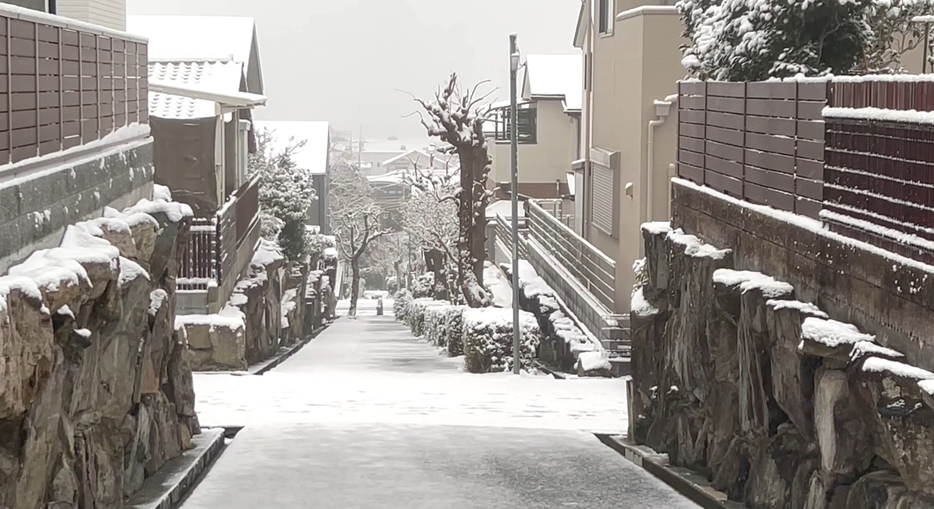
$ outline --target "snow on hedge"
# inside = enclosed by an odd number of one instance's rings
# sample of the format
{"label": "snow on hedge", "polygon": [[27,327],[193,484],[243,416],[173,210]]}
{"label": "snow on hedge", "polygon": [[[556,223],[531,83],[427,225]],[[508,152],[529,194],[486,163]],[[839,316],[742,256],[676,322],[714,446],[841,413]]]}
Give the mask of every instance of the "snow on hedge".
{"label": "snow on hedge", "polygon": [[[483,308],[481,309],[468,309],[463,314],[463,339],[465,360],[468,371],[477,373],[512,371],[514,364],[513,355],[513,313],[512,309]],[[530,370],[541,339],[541,335],[536,318],[530,313],[522,311],[520,315],[521,339],[519,357],[520,368]]]}

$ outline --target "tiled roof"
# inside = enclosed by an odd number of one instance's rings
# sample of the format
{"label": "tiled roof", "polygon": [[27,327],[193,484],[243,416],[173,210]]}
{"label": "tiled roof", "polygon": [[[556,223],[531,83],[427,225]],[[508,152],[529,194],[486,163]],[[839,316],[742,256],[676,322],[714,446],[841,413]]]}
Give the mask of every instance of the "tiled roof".
{"label": "tiled roof", "polygon": [[[239,92],[242,76],[242,64],[237,62],[211,61],[187,61],[185,62],[150,62],[149,67],[149,79],[181,85],[195,86],[201,89],[223,93]],[[184,119],[207,118],[215,116],[215,102],[174,95],[149,92],[149,110],[150,116],[173,119]]]}

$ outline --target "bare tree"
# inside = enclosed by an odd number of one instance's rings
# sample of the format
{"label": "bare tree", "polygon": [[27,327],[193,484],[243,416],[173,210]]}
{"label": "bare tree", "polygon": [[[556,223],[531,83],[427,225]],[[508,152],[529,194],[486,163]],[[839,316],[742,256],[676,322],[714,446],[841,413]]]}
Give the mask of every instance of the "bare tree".
{"label": "bare tree", "polygon": [[361,277],[360,262],[368,247],[375,241],[391,232],[390,228],[382,228],[381,221],[383,214],[381,209],[370,196],[368,181],[356,168],[345,164],[337,164],[330,169],[330,193],[332,213],[332,226],[340,248],[340,254],[351,264],[351,291],[349,316],[355,316],[359,297],[359,286]]}
{"label": "bare tree", "polygon": [[448,145],[443,151],[457,154],[460,161],[459,186],[452,195],[458,206],[459,235],[457,245],[457,282],[469,307],[480,307],[489,305],[490,297],[483,287],[483,266],[486,255],[485,246],[486,208],[492,193],[488,188],[488,178],[491,163],[486,140],[483,134],[483,124],[486,119],[489,108],[482,104],[489,94],[478,95],[478,88],[487,82],[482,82],[468,90],[460,89],[456,73],[452,73],[446,86],[436,92],[433,100],[415,99],[425,112],[418,112],[423,125],[430,136],[438,138]]}
{"label": "bare tree", "polygon": [[402,209],[402,223],[405,230],[423,253],[428,270],[434,273],[434,297],[439,300],[449,300],[456,304],[460,299],[461,292],[458,287],[458,269],[461,265],[461,252],[458,248],[459,228],[456,200],[454,196],[456,188],[449,175],[425,174],[415,167],[409,177],[412,181],[412,195]]}

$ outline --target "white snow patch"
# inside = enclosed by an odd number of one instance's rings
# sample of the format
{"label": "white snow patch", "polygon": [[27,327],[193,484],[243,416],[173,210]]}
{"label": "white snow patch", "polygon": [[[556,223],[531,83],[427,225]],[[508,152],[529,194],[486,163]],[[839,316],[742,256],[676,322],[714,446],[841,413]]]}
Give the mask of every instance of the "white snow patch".
{"label": "white snow patch", "polygon": [[172,196],[170,189],[166,186],[155,184],[153,191],[153,201],[164,201],[169,202],[173,201]]}
{"label": "white snow patch", "polygon": [[74,332],[80,336],[86,339],[90,339],[92,334],[90,330],[83,328],[79,329],[75,329]]}
{"label": "white snow patch", "polygon": [[777,300],[771,299],[766,302],[766,305],[777,311],[785,309],[795,309],[802,313],[811,315],[825,319],[829,319],[829,316],[812,303],[807,303],[795,300]]}
{"label": "white snow patch", "polygon": [[871,357],[865,361],[862,368],[864,372],[887,373],[895,376],[923,381],[934,381],[934,373],[925,370],[914,366],[891,360],[878,357]]}
{"label": "white snow patch", "polygon": [[844,345],[855,345],[861,342],[875,343],[875,337],[871,335],[860,332],[856,326],[850,324],[837,321],[812,317],[807,317],[802,324],[802,338],[808,340],[821,344],[830,348],[834,348]]}
{"label": "white snow patch", "polygon": [[680,228],[671,231],[667,234],[667,238],[674,243],[684,246],[684,251],[686,255],[694,257],[708,257],[712,259],[722,259],[730,253],[731,249],[725,249],[721,250],[709,244],[706,244],[697,237],[693,235],[685,234]]}
{"label": "white snow patch", "polygon": [[214,328],[227,328],[235,331],[241,329],[245,329],[245,315],[237,308],[227,305],[218,314],[196,315],[176,315],[176,329],[182,328],[187,325],[205,325]]}
{"label": "white snow patch", "polygon": [[906,357],[901,353],[869,341],[860,341],[855,344],[850,355],[852,361],[866,356],[875,355],[881,355],[890,357],[901,358]]}
{"label": "white snow patch", "polygon": [[758,272],[746,271],[738,271],[730,269],[717,269],[712,276],[713,282],[729,286],[739,286],[743,293],[755,289],[761,290],[765,298],[769,300],[773,300],[778,297],[788,295],[793,292],[793,286],[785,282],[778,281],[771,277]]}
{"label": "white snow patch", "polygon": [[512,304],[512,288],[502,271],[490,262],[486,261],[484,265],[484,284],[492,295],[492,303],[494,307],[501,308],[511,308]]}
{"label": "white snow patch", "polygon": [[661,234],[666,234],[672,231],[671,226],[669,222],[661,221],[656,221],[654,222],[647,222],[642,224],[641,227],[642,230],[650,234],[656,235]]}
{"label": "white snow patch", "polygon": [[252,259],[251,264],[253,266],[258,266],[265,267],[285,259],[278,244],[272,241],[262,239]]}
{"label": "white snow patch", "polygon": [[169,202],[161,200],[155,201],[151,201],[143,198],[134,206],[124,210],[124,214],[132,214],[140,212],[152,215],[159,213],[165,214],[168,220],[172,222],[179,222],[188,217],[193,217],[193,212],[190,206],[176,202]]}
{"label": "white snow patch", "polygon": [[645,299],[643,291],[641,287],[633,293],[631,300],[631,313],[637,316],[642,317],[658,314],[659,310]]}
{"label": "white snow patch", "polygon": [[589,372],[599,370],[611,370],[612,367],[607,352],[603,351],[589,351],[587,352],[583,352],[578,356],[577,367],[585,372]]}
{"label": "white snow patch", "polygon": [[120,271],[118,283],[121,288],[142,277],[148,281],[150,278],[148,272],[135,262],[124,257],[120,257]]}
{"label": "white snow patch", "polygon": [[61,306],[56,312],[56,314],[66,316],[74,320],[75,316],[73,312],[70,307],[71,306],[65,305]]}
{"label": "white snow patch", "polygon": [[934,380],[923,380],[919,382],[920,388],[928,394],[934,397]]}
{"label": "white snow patch", "polygon": [[30,299],[41,300],[42,295],[36,283],[33,279],[26,277],[12,275],[0,277],[0,312],[6,311],[7,305],[7,299],[10,293],[17,291],[22,293]]}
{"label": "white snow patch", "polygon": [[149,312],[150,316],[155,316],[159,311],[162,307],[168,295],[166,291],[162,289],[156,289],[151,292],[150,297],[150,301]]}

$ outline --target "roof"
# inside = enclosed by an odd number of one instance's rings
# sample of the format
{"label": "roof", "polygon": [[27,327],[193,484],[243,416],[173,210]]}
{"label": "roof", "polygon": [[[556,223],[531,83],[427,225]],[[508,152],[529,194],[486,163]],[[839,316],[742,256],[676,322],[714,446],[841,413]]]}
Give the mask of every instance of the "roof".
{"label": "roof", "polygon": [[[242,64],[229,61],[193,61],[189,62],[149,62],[149,76],[151,81],[173,85],[177,87],[189,87],[218,94],[232,94],[239,93],[242,76]],[[174,119],[190,119],[214,117],[216,113],[214,100],[161,93],[154,90],[149,93],[149,112],[151,116]]]}
{"label": "roof", "polygon": [[[174,16],[152,15],[128,15],[127,20],[127,32],[144,36],[149,39],[148,54],[150,62],[164,60],[180,61],[187,60],[231,60],[243,64],[243,73],[255,72],[261,74],[258,43],[256,39],[255,22],[253,17],[213,16]],[[259,87],[248,91],[259,93],[263,93],[261,82]],[[251,69],[250,65],[255,65],[256,69]]]}
{"label": "roof", "polygon": [[529,88],[529,93],[532,98],[563,98],[565,111],[580,111],[582,106],[583,71],[582,66],[582,55],[528,55],[526,61],[526,77]]}
{"label": "roof", "polygon": [[267,98],[262,95],[243,92],[225,92],[197,86],[181,85],[170,82],[155,80],[149,80],[149,90],[163,94],[177,96],[216,103],[228,108],[242,109],[265,105]]}
{"label": "roof", "polygon": [[423,151],[416,149],[412,149],[383,161],[382,164],[387,165],[406,159],[417,163],[423,161],[427,164],[431,160],[431,156]]}
{"label": "roof", "polygon": [[313,174],[325,174],[328,166],[329,134],[329,123],[325,121],[255,121],[256,128],[267,128],[274,132],[274,149],[284,148],[290,138],[300,141],[305,140],[305,146],[299,151],[294,154],[293,160],[299,167]]}
{"label": "roof", "polygon": [[586,43],[586,38],[589,32],[588,28],[589,28],[592,18],[591,13],[588,8],[588,2],[582,1],[577,22],[573,43],[575,47],[583,49]]}

